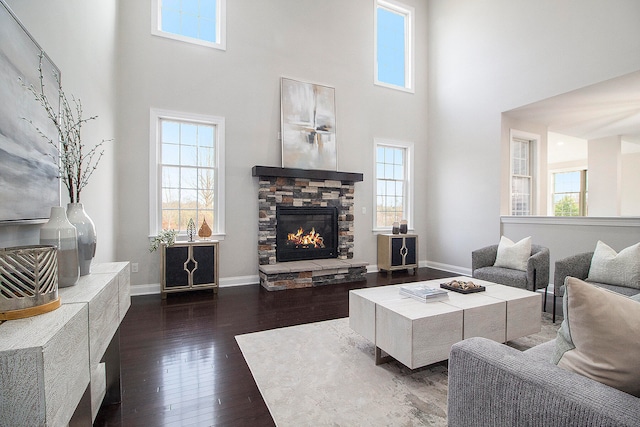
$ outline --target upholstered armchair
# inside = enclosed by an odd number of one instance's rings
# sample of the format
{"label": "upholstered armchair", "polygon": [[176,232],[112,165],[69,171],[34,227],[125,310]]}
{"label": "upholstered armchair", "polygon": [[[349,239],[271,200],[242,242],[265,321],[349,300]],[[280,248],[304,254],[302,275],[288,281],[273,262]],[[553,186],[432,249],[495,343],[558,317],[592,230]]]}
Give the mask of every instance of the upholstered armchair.
{"label": "upholstered armchair", "polygon": [[501,284],[520,288],[532,291],[545,288],[544,299],[544,307],[546,312],[546,306],[547,294],[546,289],[549,285],[550,263],[550,253],[548,248],[538,245],[531,244],[531,255],[527,262],[527,270],[523,271],[507,268],[494,266],[497,257],[498,245],[492,245],[476,250],[472,252],[472,277]]}
{"label": "upholstered armchair", "polygon": [[[564,289],[565,278],[569,276],[584,280],[588,279],[594,252],[586,252],[570,256],[556,261],[554,273],[554,298],[553,311],[552,319],[555,324],[556,310],[556,298],[564,295]],[[640,294],[640,290],[632,285],[624,286],[588,280],[593,284],[627,296],[632,296]]]}

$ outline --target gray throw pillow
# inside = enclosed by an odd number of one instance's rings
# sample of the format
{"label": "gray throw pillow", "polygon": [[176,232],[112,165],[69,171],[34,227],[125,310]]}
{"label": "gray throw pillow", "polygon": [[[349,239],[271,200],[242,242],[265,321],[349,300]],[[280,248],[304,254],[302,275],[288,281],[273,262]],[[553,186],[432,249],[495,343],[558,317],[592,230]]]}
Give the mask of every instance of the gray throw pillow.
{"label": "gray throw pillow", "polygon": [[613,249],[601,241],[598,241],[592,259],[587,281],[635,288],[640,290],[640,243],[628,247],[622,250],[618,253]]}

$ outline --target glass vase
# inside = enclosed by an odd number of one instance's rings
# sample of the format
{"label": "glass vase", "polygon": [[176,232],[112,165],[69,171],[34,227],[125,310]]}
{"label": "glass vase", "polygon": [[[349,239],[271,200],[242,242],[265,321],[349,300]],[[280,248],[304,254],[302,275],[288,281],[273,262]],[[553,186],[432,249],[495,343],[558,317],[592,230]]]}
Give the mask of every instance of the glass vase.
{"label": "glass vase", "polygon": [[95,254],[97,242],[96,232],[94,223],[85,211],[82,203],[69,203],[67,206],[67,214],[69,221],[74,225],[77,230],[78,254],[80,270],[80,276],[82,276],[90,274],[90,266]]}
{"label": "glass vase", "polygon": [[58,268],[58,287],[68,287],[76,284],[80,276],[77,239],[77,230],[69,221],[63,207],[52,207],[49,221],[42,226],[40,230],[40,244],[45,245],[52,245],[57,248]]}

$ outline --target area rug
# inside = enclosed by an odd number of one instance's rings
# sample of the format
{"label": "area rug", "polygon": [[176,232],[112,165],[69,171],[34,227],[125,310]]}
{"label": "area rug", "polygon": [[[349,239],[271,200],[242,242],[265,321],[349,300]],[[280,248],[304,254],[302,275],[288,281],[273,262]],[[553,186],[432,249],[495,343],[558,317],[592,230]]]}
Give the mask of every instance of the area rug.
{"label": "area rug", "polygon": [[[395,361],[375,366],[374,345],[349,328],[348,318],[333,320],[235,336],[237,341],[272,416],[278,426],[393,426],[446,426],[447,370],[446,362],[412,370]],[[552,324],[548,315],[543,312],[543,325],[540,333],[509,342],[514,348],[525,349],[554,338],[560,323]]]}

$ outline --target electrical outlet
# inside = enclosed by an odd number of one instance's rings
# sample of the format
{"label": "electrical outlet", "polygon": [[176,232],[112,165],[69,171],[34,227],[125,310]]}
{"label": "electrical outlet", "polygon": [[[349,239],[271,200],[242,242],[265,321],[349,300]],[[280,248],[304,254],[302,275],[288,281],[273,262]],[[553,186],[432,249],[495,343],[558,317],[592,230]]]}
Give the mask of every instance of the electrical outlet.
{"label": "electrical outlet", "polygon": [[362,214],[365,215],[366,215],[366,207],[362,207]]}
{"label": "electrical outlet", "polygon": [[138,263],[132,263],[131,265],[131,269],[132,273],[137,273],[139,271],[139,267]]}

